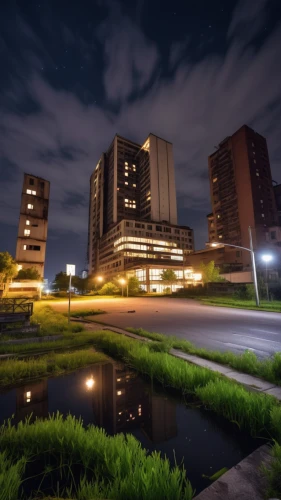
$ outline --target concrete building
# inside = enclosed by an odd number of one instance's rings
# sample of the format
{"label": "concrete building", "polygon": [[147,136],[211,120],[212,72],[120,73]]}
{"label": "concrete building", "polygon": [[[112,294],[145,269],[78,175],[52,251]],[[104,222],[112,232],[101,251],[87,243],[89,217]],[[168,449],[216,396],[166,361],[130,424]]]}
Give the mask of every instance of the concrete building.
{"label": "concrete building", "polygon": [[116,135],[107,153],[103,153],[90,179],[89,235],[88,242],[88,248],[89,270],[90,274],[101,274],[107,278],[113,277],[128,270],[159,264],[163,267],[183,267],[184,255],[194,250],[193,231],[188,226],[177,226],[177,211],[173,153],[172,144],[151,134],[144,143],[140,145]]}
{"label": "concrete building", "polygon": [[[237,132],[222,141],[215,152],[209,156],[209,171],[212,211],[208,216],[209,230],[209,242],[220,241],[231,244],[249,247],[248,226],[253,227],[253,239],[255,248],[261,248],[266,245],[266,234],[268,228],[277,224],[277,214],[276,203],[274,194],[266,139],[244,124]],[[250,265],[250,252],[242,252],[242,262],[245,267]]]}
{"label": "concrete building", "polygon": [[44,274],[44,270],[46,247],[48,224],[48,212],[50,188],[50,182],[44,179],[28,174],[24,174],[23,187],[22,191],[20,213],[16,253],[16,261],[21,268],[26,268],[35,267],[43,278]]}
{"label": "concrete building", "polygon": [[280,184],[273,186],[274,191],[275,199],[278,215],[278,225],[281,226],[281,184]]}

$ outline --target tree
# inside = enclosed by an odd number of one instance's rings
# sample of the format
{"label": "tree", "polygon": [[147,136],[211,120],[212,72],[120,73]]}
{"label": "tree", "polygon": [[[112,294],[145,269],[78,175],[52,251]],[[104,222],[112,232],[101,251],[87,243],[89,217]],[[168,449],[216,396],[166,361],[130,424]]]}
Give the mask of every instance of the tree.
{"label": "tree", "polygon": [[19,270],[18,275],[17,273],[16,279],[23,279],[36,280],[40,280],[41,278],[41,277],[38,271],[35,267],[32,267],[28,268]]}
{"label": "tree", "polygon": [[100,290],[98,292],[99,295],[115,295],[119,293],[120,291],[120,290],[114,283],[110,282],[109,282],[105,284],[104,284]]}
{"label": "tree", "polygon": [[89,279],[87,278],[82,278],[78,276],[73,276],[72,281],[72,285],[75,289],[76,288],[79,293],[84,294],[88,291],[89,285]]}
{"label": "tree", "polygon": [[222,281],[219,270],[216,266],[215,268],[215,262],[211,260],[208,264],[204,264],[202,261],[200,264],[200,270],[202,274],[202,280],[204,284],[206,284],[212,282],[217,282]]}
{"label": "tree", "polygon": [[0,281],[2,281],[2,283],[7,283],[8,281],[13,279],[17,274],[18,270],[17,265],[15,261],[11,255],[7,252],[0,252]]}
{"label": "tree", "polygon": [[17,265],[12,256],[7,252],[0,252],[0,296],[5,295],[9,288],[9,284],[8,284],[17,273]]}
{"label": "tree", "polygon": [[128,283],[128,291],[130,295],[134,295],[139,293],[140,291],[140,283],[137,277],[135,276],[133,276],[129,278]]}
{"label": "tree", "polygon": [[67,291],[69,287],[69,277],[65,272],[61,272],[56,274],[54,282],[53,281],[53,286],[54,290],[59,291]]}
{"label": "tree", "polygon": [[175,272],[171,269],[165,269],[167,270],[163,270],[163,271],[160,275],[161,280],[163,281],[166,286],[166,289],[165,292],[170,294],[172,285],[177,281],[177,276]]}

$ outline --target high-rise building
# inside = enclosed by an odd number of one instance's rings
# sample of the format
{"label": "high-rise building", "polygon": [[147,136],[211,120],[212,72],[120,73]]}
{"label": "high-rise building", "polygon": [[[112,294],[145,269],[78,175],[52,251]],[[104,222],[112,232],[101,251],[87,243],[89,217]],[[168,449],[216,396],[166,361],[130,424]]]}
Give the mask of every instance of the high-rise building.
{"label": "high-rise building", "polygon": [[281,226],[281,184],[278,184],[274,186],[274,192],[276,204],[278,215],[278,225]]}
{"label": "high-rise building", "polygon": [[107,152],[103,153],[90,179],[89,235],[88,244],[89,273],[102,273],[104,277],[110,277],[122,272],[139,267],[160,266],[165,267],[170,266],[183,267],[184,254],[192,251],[194,246],[193,239],[193,231],[188,226],[177,226],[177,211],[173,153],[173,148],[171,143],[150,134],[142,146],[116,135]]}
{"label": "high-rise building", "polygon": [[[267,228],[277,224],[277,213],[273,187],[266,139],[244,124],[237,132],[222,141],[215,152],[209,156],[209,172],[212,208],[212,214],[208,214],[209,230],[209,242],[221,242],[240,246],[249,247],[248,227],[251,226],[253,230],[253,238],[255,247],[262,247],[266,241]],[[243,265],[248,265],[250,261],[250,253],[242,252],[241,257]]]}
{"label": "high-rise building", "polygon": [[44,275],[44,270],[46,247],[48,223],[48,213],[50,186],[50,182],[44,179],[28,174],[24,174],[23,187],[21,201],[19,224],[16,251],[16,263],[24,269],[32,267],[37,269],[42,278]]}

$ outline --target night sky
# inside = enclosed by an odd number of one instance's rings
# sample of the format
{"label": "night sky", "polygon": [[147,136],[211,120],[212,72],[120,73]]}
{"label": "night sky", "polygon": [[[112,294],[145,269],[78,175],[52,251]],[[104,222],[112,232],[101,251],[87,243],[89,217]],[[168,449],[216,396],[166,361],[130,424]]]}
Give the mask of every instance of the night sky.
{"label": "night sky", "polygon": [[51,180],[51,196],[45,277],[53,279],[55,273],[65,269],[65,263],[74,263],[80,271],[86,266],[89,178],[102,152],[107,149],[116,132],[141,144],[150,132],[174,143],[179,223],[194,227],[196,248],[202,248],[207,238],[206,214],[210,211],[207,159],[218,143],[245,123],[267,137],[274,180],[281,181],[281,0],[119,0],[41,0],[1,1],[0,17],[0,251],[7,250],[15,255],[17,229],[23,171]]}

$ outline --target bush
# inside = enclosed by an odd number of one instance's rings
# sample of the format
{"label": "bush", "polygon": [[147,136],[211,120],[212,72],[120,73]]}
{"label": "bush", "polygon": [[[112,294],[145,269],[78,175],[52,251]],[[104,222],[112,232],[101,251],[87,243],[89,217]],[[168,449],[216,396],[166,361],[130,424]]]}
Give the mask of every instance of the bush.
{"label": "bush", "polygon": [[164,293],[168,295],[169,294],[171,294],[171,288],[170,287],[166,287],[164,290]]}
{"label": "bush", "polygon": [[120,289],[112,282],[107,282],[109,283],[104,284],[100,290],[98,292],[99,295],[115,295],[120,293]]}

